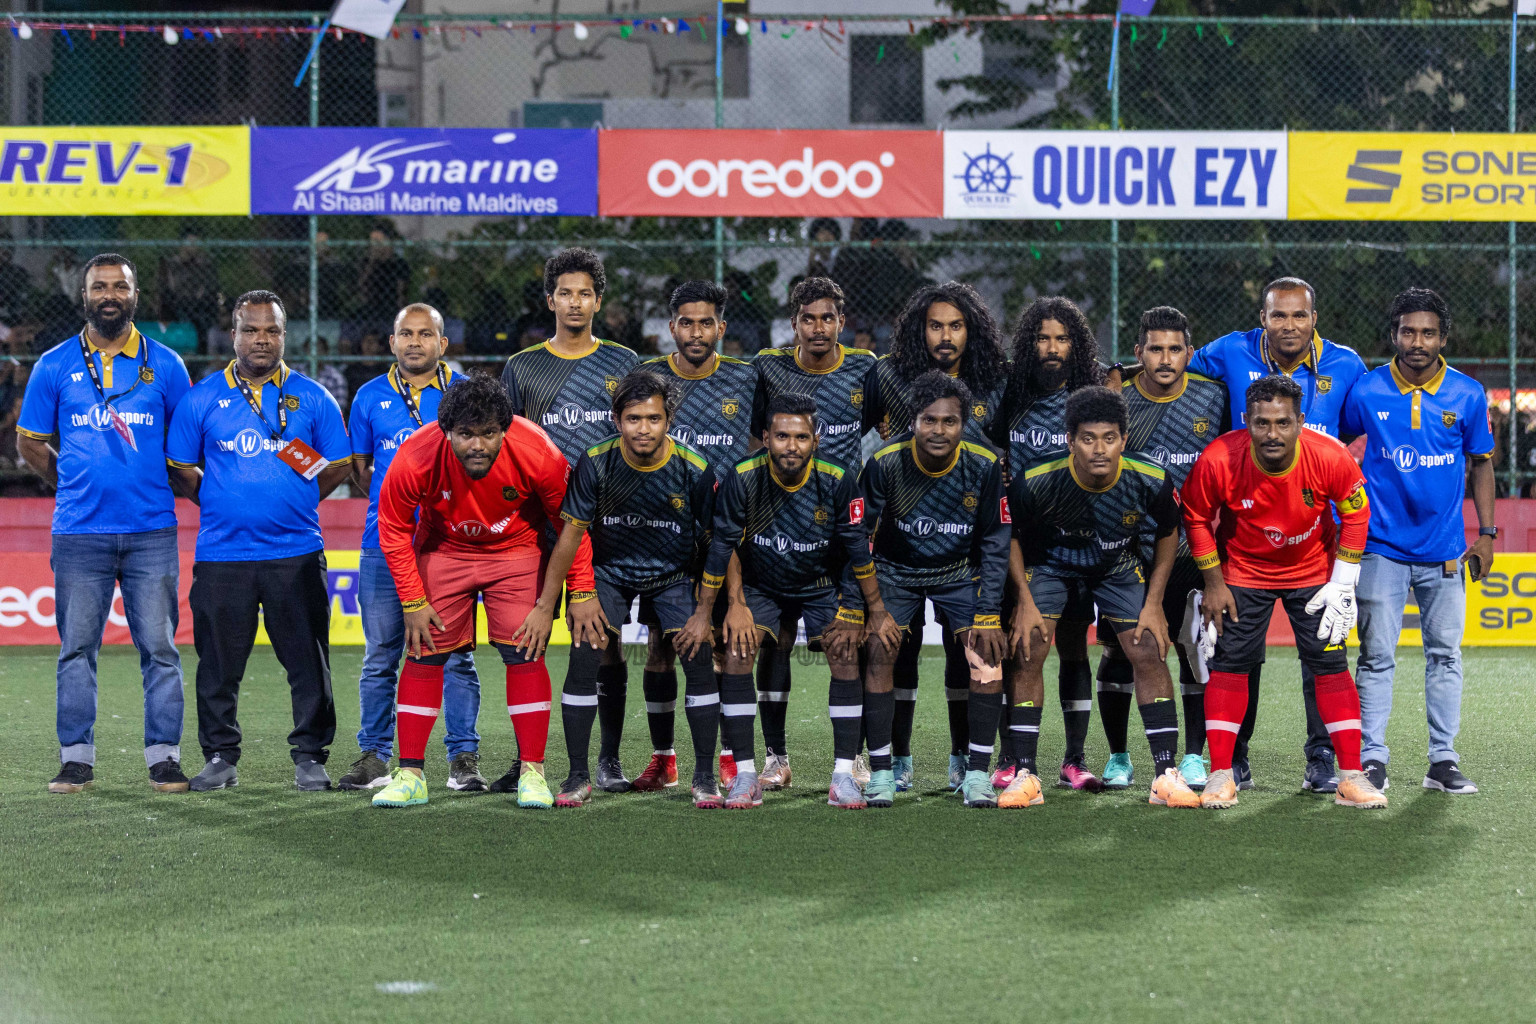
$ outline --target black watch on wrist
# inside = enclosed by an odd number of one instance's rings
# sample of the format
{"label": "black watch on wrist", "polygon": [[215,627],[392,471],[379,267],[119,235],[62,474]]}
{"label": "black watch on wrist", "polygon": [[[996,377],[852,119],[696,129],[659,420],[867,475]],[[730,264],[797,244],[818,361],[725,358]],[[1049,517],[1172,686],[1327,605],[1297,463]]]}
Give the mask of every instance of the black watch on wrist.
{"label": "black watch on wrist", "polygon": [[1479,537],[1485,536],[1492,538],[1497,538],[1498,534],[1498,526],[1487,526],[1479,528]]}

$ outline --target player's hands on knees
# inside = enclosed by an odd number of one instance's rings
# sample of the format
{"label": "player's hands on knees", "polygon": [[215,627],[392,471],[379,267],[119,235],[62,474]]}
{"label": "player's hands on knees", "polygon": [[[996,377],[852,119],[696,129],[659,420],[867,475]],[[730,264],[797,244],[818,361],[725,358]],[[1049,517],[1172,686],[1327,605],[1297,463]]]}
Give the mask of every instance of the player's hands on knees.
{"label": "player's hands on knees", "polygon": [[1035,606],[1026,607],[1021,604],[1014,611],[1011,617],[1009,635],[1007,639],[1007,653],[1019,657],[1026,662],[1030,660],[1030,652],[1037,633],[1042,642],[1048,638],[1044,619]]}
{"label": "player's hands on knees", "polygon": [[823,651],[830,660],[852,660],[866,638],[866,632],[863,626],[836,618],[823,634],[822,641]]}
{"label": "player's hands on knees", "polygon": [[864,639],[877,641],[888,650],[894,652],[899,648],[902,640],[901,628],[887,610],[881,610],[869,613],[866,618]]}
{"label": "player's hands on knees", "polygon": [[990,666],[996,666],[1003,660],[1008,650],[1007,638],[1000,626],[973,627],[969,632],[968,643],[972,650]]}
{"label": "player's hands on knees", "polygon": [[537,660],[542,657],[546,648],[552,631],[553,621],[553,611],[539,604],[534,605],[512,637],[513,646],[529,660]]}
{"label": "player's hands on knees", "polygon": [[749,608],[742,604],[733,604],[728,607],[723,623],[723,638],[726,651],[732,656],[750,661],[755,656],[758,643],[757,631],[754,618]]}
{"label": "player's hands on knees", "polygon": [[429,603],[419,609],[403,613],[405,629],[405,649],[408,657],[419,658],[425,655],[439,653],[431,637],[431,629],[443,630],[443,622]]}
{"label": "player's hands on knees", "polygon": [[1221,635],[1226,622],[1236,622],[1238,618],[1235,599],[1229,587],[1223,584],[1208,584],[1204,590],[1201,615],[1205,626],[1214,626],[1217,636]]}
{"label": "player's hands on knees", "polygon": [[1160,659],[1166,659],[1171,642],[1166,618],[1159,605],[1148,602],[1142,609],[1134,628],[1133,643],[1140,646],[1145,635],[1149,634],[1158,647]]}
{"label": "player's hands on knees", "polygon": [[605,649],[608,643],[609,624],[602,609],[600,601],[595,598],[590,598],[582,601],[569,603],[567,610],[567,622],[573,648],[585,643],[596,649]]}
{"label": "player's hands on knees", "polygon": [[689,661],[702,646],[710,643],[712,638],[712,624],[701,608],[697,608],[673,639],[674,649],[682,659]]}

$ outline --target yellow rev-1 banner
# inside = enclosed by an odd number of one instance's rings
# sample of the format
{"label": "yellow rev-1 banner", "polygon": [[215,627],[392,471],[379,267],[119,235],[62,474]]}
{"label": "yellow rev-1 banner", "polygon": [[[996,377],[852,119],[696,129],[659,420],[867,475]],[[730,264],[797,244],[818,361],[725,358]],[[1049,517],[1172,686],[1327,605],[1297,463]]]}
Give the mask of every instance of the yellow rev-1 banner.
{"label": "yellow rev-1 banner", "polygon": [[221,127],[176,126],[158,127],[13,127],[0,127],[0,214],[63,215],[248,215],[250,204],[249,129],[243,126]]}
{"label": "yellow rev-1 banner", "polygon": [[1366,133],[1294,132],[1289,137],[1289,218],[1295,220],[1485,221],[1536,221],[1536,134]]}

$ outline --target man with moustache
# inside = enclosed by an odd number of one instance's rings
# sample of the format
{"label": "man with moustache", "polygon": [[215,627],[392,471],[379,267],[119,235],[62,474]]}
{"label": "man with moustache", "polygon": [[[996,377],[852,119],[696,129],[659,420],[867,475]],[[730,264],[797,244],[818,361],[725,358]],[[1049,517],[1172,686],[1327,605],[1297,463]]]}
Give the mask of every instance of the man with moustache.
{"label": "man with moustache", "polygon": [[29,378],[17,427],[19,454],[57,493],[52,525],[52,566],[55,576],[56,622],[61,642],[57,674],[57,725],[62,769],[49,783],[50,793],[78,793],[94,781],[97,657],[116,586],[120,583],[130,634],[140,653],[144,692],[144,753],[153,789],[164,792],[186,792],[189,783],[181,771],[179,745],[183,712],[182,677],[175,637],[178,621],[178,556],[172,483],[165,467],[165,433],[175,407],[191,386],[187,370],[176,352],[140,334],[132,323],[139,295],[135,266],[123,256],[105,252],[87,262],[81,294],[86,322],[80,333],[42,354]]}
{"label": "man with moustache", "polygon": [[337,402],[317,383],[288,368],[284,362],[286,312],[277,294],[261,290],[243,293],[232,306],[234,358],[222,373],[201,380],[179,403],[166,446],[166,458],[185,492],[202,507],[190,599],[199,664],[196,685],[200,741],[207,764],[190,785],[195,792],[236,786],[242,738],[237,716],[239,688],[255,640],[259,610],[274,653],[288,674],[294,726],[288,737],[297,788],[310,792],[331,788],[324,766],[336,724],[328,655],[329,597],[318,506],[350,473],[351,448]]}

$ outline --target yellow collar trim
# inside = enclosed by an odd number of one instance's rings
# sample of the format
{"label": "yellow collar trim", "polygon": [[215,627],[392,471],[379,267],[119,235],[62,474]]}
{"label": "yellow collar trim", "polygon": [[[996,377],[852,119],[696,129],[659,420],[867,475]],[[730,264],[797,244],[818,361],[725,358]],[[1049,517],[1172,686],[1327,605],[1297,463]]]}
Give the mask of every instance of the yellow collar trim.
{"label": "yellow collar trim", "polygon": [[679,366],[676,353],[667,355],[667,364],[675,375],[682,379],[689,380],[701,380],[710,377],[718,368],[720,364],[720,356],[717,352],[712,354],[712,359],[709,369],[704,373],[693,375],[684,372]]}
{"label": "yellow collar trim", "polygon": [[931,472],[924,467],[916,452],[916,439],[910,443],[913,461],[921,473],[931,478],[939,478],[948,474],[957,464],[963,449],[963,445],[957,444],[954,454],[948,464],[941,470],[937,472]]}
{"label": "yellow collar trim", "polygon": [[[283,386],[291,372],[284,361],[280,361],[277,370],[269,382],[275,384],[279,387]],[[236,379],[236,360],[231,360],[225,369],[224,374],[228,387],[232,389],[239,388]],[[257,397],[259,402],[259,391]]]}
{"label": "yellow collar trim", "polygon": [[1267,476],[1274,478],[1285,477],[1294,471],[1299,462],[1300,449],[1301,445],[1300,437],[1298,437],[1290,463],[1284,470],[1277,472],[1269,472],[1258,458],[1251,439],[1249,449],[1250,457],[1255,467]]}
{"label": "yellow collar trim", "polygon": [[651,466],[641,466],[632,461],[621,439],[619,446],[621,455],[628,466],[638,472],[646,473],[653,472],[662,468],[666,465],[675,452],[675,444],[669,435],[666,439],[666,455],[655,464]]}
{"label": "yellow collar trim", "polygon": [[803,371],[810,374],[819,375],[831,373],[841,366],[846,356],[847,350],[841,343],[837,343],[838,358],[834,364],[826,369],[822,370],[811,369],[802,362],[800,355],[800,347],[797,343],[792,350],[796,365]]}
{"label": "yellow collar trim", "polygon": [[791,486],[783,483],[774,472],[770,461],[769,472],[776,485],[787,493],[794,493],[803,487],[810,478],[814,469],[814,457],[807,460],[805,471],[800,480]]}
{"label": "yellow collar trim", "polygon": [[[397,362],[388,373],[389,381],[393,389],[402,394],[400,385],[407,382]],[[410,385],[413,395],[419,395],[427,387],[438,388],[438,374],[434,371],[426,386]],[[443,380],[451,380],[453,372],[444,361],[440,360],[437,365],[443,372]]]}
{"label": "yellow collar trim", "polygon": [[[139,351],[141,336],[134,325],[130,324],[130,330],[128,339],[120,350],[120,354],[132,358],[137,358]],[[97,353],[103,352],[103,347],[96,344],[91,337],[89,326],[85,326],[81,331],[90,352]]]}
{"label": "yellow collar trim", "polygon": [[1261,335],[1261,355],[1265,362],[1273,366],[1282,373],[1289,375],[1303,365],[1308,365],[1315,373],[1319,364],[1323,347],[1323,341],[1318,332],[1314,329],[1312,340],[1307,350],[1296,363],[1288,367],[1281,366],[1278,360],[1271,352],[1268,341],[1267,330]]}
{"label": "yellow collar trim", "polygon": [[1389,363],[1390,373],[1401,394],[1406,395],[1414,391],[1423,391],[1435,395],[1446,377],[1447,365],[1443,357],[1438,357],[1439,367],[1436,373],[1424,385],[1415,385],[1408,382],[1398,369],[1396,356]]}
{"label": "yellow collar trim", "polygon": [[558,358],[570,360],[575,360],[584,358],[591,355],[597,351],[601,343],[598,339],[594,338],[592,343],[592,347],[587,351],[576,355],[566,355],[556,350],[553,346],[552,341],[546,341],[543,344],[547,351]]}
{"label": "yellow collar trim", "polygon": [[1105,493],[1114,487],[1119,480],[1123,471],[1124,465],[1123,457],[1118,461],[1113,475],[1107,483],[1099,487],[1090,486],[1079,476],[1076,470],[1075,460],[1070,455],[1067,459],[1069,471],[1075,483],[1083,490],[1092,493]]}
{"label": "yellow collar trim", "polygon": [[1175,401],[1184,395],[1188,384],[1188,373],[1181,375],[1180,385],[1176,392],[1166,397],[1158,397],[1148,393],[1141,383],[1141,379],[1145,374],[1145,370],[1143,373],[1139,373],[1132,379],[1135,387],[1143,397],[1155,403],[1167,403]]}

